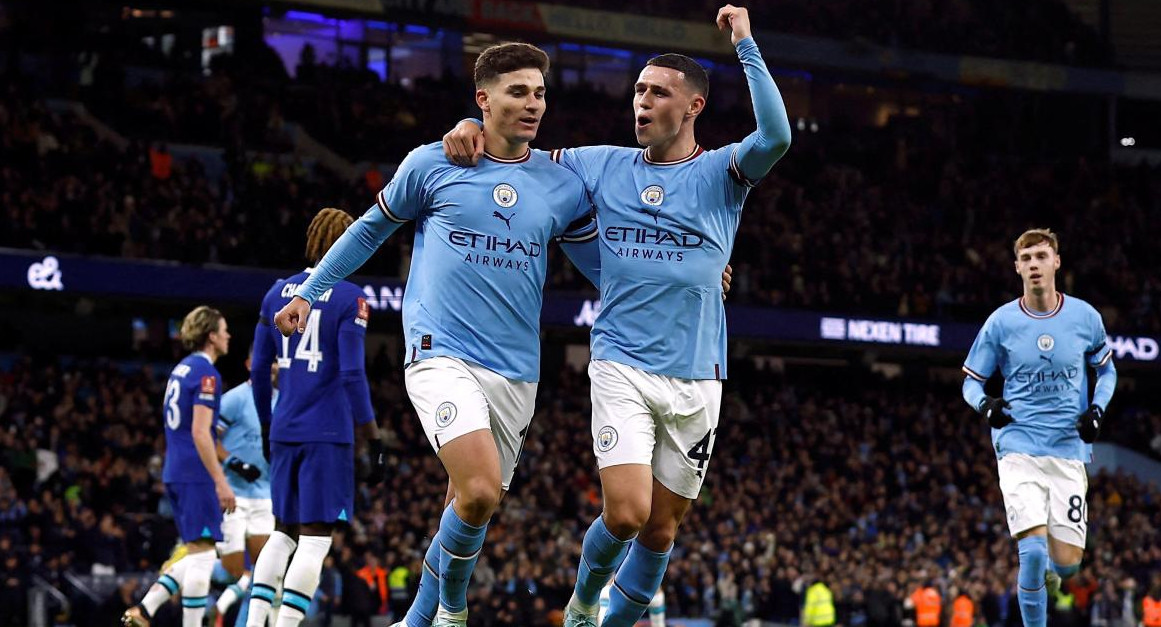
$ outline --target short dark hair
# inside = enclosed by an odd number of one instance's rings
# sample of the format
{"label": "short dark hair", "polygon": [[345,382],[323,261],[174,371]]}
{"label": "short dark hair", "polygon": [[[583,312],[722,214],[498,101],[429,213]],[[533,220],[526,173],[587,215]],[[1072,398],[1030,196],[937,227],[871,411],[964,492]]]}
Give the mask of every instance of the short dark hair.
{"label": "short dark hair", "polygon": [[709,90],[709,80],[707,71],[700,63],[685,55],[674,53],[666,53],[652,58],[645,65],[652,66],[674,69],[684,74],[685,81],[698,93],[707,98]]}
{"label": "short dark hair", "polygon": [[550,65],[549,57],[541,48],[525,43],[507,43],[489,47],[480,54],[476,61],[474,69],[474,81],[478,90],[495,79],[502,74],[519,70],[531,68],[539,70],[543,75],[547,75]]}

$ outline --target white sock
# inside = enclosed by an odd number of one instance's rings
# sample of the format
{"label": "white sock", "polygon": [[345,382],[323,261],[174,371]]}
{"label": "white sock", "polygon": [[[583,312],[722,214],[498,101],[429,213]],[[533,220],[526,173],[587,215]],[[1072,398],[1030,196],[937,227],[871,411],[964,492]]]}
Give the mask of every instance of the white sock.
{"label": "white sock", "polygon": [[664,591],[658,590],[649,604],[647,612],[649,617],[651,627],[665,627],[665,612],[666,608]]}
{"label": "white sock", "polygon": [[150,617],[181,588],[186,568],[189,564],[188,555],[171,566],[168,572],[162,574],[159,578],[150,588],[141,602],[142,606]]}
{"label": "white sock", "polygon": [[249,573],[244,573],[236,582],[228,586],[215,603],[218,614],[225,614],[233,604],[237,602],[245,593],[250,584],[251,578]]}
{"label": "white sock", "polygon": [[182,622],[183,627],[201,627],[206,610],[211,576],[216,556],[214,551],[209,550],[188,554],[182,561],[189,560],[189,564],[186,568],[181,586],[182,594],[183,617]]}
{"label": "white sock", "polygon": [[246,627],[266,627],[268,615],[280,581],[284,574],[291,556],[296,551],[297,543],[291,538],[280,531],[275,531],[270,537],[260,553],[252,574],[252,589]]}
{"label": "white sock", "polygon": [[285,576],[281,608],[276,627],[296,627],[304,619],[320,581],[322,564],[329,551],[332,541],[331,536],[316,536],[300,535],[298,548]]}

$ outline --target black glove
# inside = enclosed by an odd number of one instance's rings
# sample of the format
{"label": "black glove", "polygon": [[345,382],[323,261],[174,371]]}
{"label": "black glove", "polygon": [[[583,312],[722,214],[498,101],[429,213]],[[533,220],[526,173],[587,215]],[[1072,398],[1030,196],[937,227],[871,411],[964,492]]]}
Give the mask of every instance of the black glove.
{"label": "black glove", "polygon": [[1087,443],[1091,443],[1095,442],[1099,434],[1103,417],[1103,410],[1098,406],[1093,404],[1077,418],[1076,428],[1082,440]]}
{"label": "black glove", "polygon": [[255,482],[261,475],[261,470],[255,466],[235,457],[231,457],[226,460],[225,464],[226,468],[234,472],[247,482]]}
{"label": "black glove", "polygon": [[377,485],[386,480],[388,474],[387,457],[381,439],[370,439],[368,443],[369,467],[369,472],[366,478],[367,485]]}
{"label": "black glove", "polygon": [[1003,409],[1010,408],[1010,404],[1002,398],[989,397],[985,397],[978,410],[981,415],[986,419],[990,427],[996,429],[1002,428],[1015,421],[1008,414],[1004,413]]}
{"label": "black glove", "polygon": [[269,465],[271,461],[270,438],[270,423],[261,424],[261,434],[263,455]]}

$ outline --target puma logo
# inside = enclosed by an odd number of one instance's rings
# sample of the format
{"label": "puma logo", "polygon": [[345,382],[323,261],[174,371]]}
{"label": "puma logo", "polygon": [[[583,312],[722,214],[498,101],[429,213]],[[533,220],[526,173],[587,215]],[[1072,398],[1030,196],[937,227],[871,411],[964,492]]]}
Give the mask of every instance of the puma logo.
{"label": "puma logo", "polygon": [[511,216],[506,217],[498,211],[494,211],[493,216],[503,221],[506,225],[509,231],[511,228],[510,221],[515,215],[514,211]]}
{"label": "puma logo", "polygon": [[658,222],[658,217],[660,213],[660,209],[656,209],[652,211],[648,209],[643,209],[644,212],[651,216],[654,220],[656,225]]}
{"label": "puma logo", "polygon": [[1051,364],[1053,363],[1052,358],[1051,356],[1039,355],[1039,358]]}

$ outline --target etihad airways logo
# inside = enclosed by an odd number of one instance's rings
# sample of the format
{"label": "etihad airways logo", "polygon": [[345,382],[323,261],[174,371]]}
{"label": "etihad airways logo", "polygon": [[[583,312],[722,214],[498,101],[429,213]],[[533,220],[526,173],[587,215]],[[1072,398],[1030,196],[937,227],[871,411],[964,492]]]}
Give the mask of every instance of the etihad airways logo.
{"label": "etihad airways logo", "polygon": [[1019,383],[1045,383],[1070,380],[1075,378],[1080,374],[1080,369],[1076,367],[1067,367],[1059,370],[1047,369],[1028,372],[1017,372],[1012,375],[1012,380]]}
{"label": "etihad airways logo", "polygon": [[456,246],[469,248],[491,252],[510,254],[519,254],[533,258],[540,257],[542,253],[542,244],[535,242],[526,242],[508,237],[475,233],[467,231],[450,231],[448,238],[449,242]]}
{"label": "etihad airways logo", "polygon": [[703,243],[704,238],[696,233],[686,232],[670,232],[662,229],[652,228],[610,226],[604,229],[604,233],[606,240],[617,243],[643,245],[668,246],[683,248],[697,248]]}

